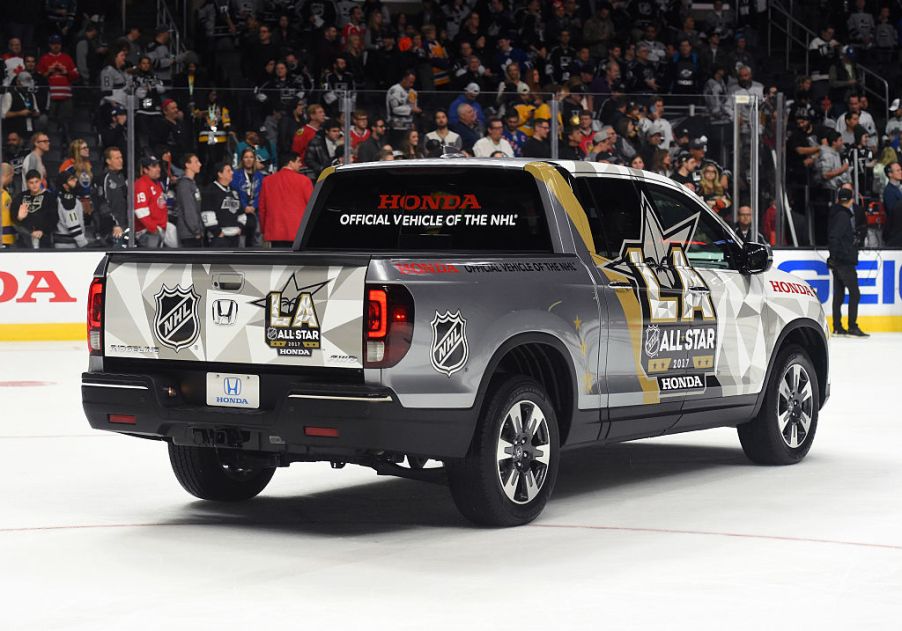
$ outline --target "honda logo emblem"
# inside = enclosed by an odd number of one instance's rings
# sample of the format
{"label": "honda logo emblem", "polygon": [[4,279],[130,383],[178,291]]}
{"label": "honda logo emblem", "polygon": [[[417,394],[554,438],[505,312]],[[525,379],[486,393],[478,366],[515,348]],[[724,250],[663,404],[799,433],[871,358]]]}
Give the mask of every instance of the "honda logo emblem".
{"label": "honda logo emblem", "polygon": [[214,324],[226,326],[234,324],[237,318],[238,306],[237,301],[226,299],[218,299],[213,302],[212,307],[212,315]]}
{"label": "honda logo emblem", "polygon": [[230,396],[239,396],[241,393],[241,380],[238,378],[224,378],[223,382],[223,386],[224,394]]}

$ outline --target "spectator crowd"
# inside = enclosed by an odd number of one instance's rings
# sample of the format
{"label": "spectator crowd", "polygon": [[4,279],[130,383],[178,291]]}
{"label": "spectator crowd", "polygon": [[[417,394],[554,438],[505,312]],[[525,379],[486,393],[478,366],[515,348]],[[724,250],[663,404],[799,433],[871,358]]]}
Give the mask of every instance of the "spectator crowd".
{"label": "spectator crowd", "polygon": [[[804,242],[826,242],[826,214],[843,184],[858,183],[860,208],[879,205],[881,240],[902,246],[899,160],[902,108],[894,101],[890,121],[870,109],[858,62],[892,71],[898,64],[900,16],[891,4],[800,2],[802,13],[817,5],[818,35],[807,54],[812,73],[786,86],[761,57],[765,15],[754,2],[714,3],[701,13],[678,0],[456,0],[423,2],[411,13],[376,0],[206,0],[194,16],[190,50],[175,50],[168,28],[114,30],[104,2],[54,0],[15,7],[4,27],[2,118],[3,246],[31,248],[117,247],[132,239],[141,247],[242,247],[291,244],[314,183],[327,167],[344,163],[436,157],[449,152],[476,157],[530,157],[598,161],[653,171],[681,183],[751,238],[748,177],[732,181],[733,127],[738,120],[741,147],[755,141],[774,149],[778,91],[790,94],[786,169],[789,199]],[[776,235],[772,163],[762,159],[761,231],[772,244]],[[758,97],[762,138],[752,139],[748,106],[737,105],[745,95]],[[130,195],[134,206],[135,235],[128,234]],[[136,168],[132,191],[125,175],[129,162]]]}

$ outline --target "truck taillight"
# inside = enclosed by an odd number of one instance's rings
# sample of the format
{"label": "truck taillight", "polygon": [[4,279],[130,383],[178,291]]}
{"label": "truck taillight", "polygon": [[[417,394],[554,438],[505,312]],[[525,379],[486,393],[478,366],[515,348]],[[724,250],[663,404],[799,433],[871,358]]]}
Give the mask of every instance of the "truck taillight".
{"label": "truck taillight", "polygon": [[397,285],[367,286],[365,345],[365,359],[364,366],[368,368],[385,368],[397,364],[409,350],[413,334],[414,308],[412,296],[405,287]]}
{"label": "truck taillight", "polygon": [[384,289],[369,289],[367,293],[368,294],[367,307],[367,339],[381,339],[385,337],[387,332],[388,320],[387,293]]}
{"label": "truck taillight", "polygon": [[91,283],[89,290],[87,305],[87,339],[89,351],[93,355],[98,355],[102,353],[102,338],[103,292],[104,286],[102,278],[94,278]]}

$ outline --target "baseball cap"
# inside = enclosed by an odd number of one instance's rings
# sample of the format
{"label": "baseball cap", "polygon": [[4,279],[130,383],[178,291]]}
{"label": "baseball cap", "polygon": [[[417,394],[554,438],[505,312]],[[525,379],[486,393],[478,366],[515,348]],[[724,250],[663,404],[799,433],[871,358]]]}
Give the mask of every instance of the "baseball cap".
{"label": "baseball cap", "polygon": [[114,105],[111,110],[111,116],[127,115],[127,111],[122,107],[118,105]]}
{"label": "baseball cap", "polygon": [[530,92],[530,88],[527,84],[523,83],[523,84],[518,85],[517,92],[520,94],[527,94]]}
{"label": "baseball cap", "polygon": [[685,136],[689,136],[690,134],[688,128],[684,127],[680,127],[675,130],[674,135],[675,138],[679,138]]}
{"label": "baseball cap", "polygon": [[707,138],[704,136],[702,136],[691,140],[690,145],[689,145],[691,149],[705,149],[707,145]]}
{"label": "baseball cap", "polygon": [[606,127],[601,130],[595,133],[593,137],[593,142],[598,143],[607,140],[610,136],[610,127]]}
{"label": "baseball cap", "polygon": [[18,81],[21,86],[30,88],[34,85],[33,78],[29,72],[25,71],[20,71],[16,76]]}
{"label": "baseball cap", "polygon": [[49,44],[62,44],[63,40],[61,36],[57,34],[55,34],[50,36],[48,40]]}
{"label": "baseball cap", "polygon": [[146,156],[141,159],[141,168],[148,168],[152,166],[160,164],[160,160],[155,156],[151,155],[150,156]]}
{"label": "baseball cap", "polygon": [[848,201],[853,199],[853,191],[847,188],[840,188],[837,193],[837,200],[841,202]]}
{"label": "baseball cap", "polygon": [[161,105],[161,109],[165,109],[170,103],[175,103],[174,99],[168,98],[167,98],[162,101]]}
{"label": "baseball cap", "polygon": [[658,134],[665,135],[666,122],[660,119],[656,119],[649,124],[647,132],[647,136]]}
{"label": "baseball cap", "polygon": [[474,82],[471,82],[465,86],[464,91],[466,93],[473,93],[478,94],[480,93],[480,89],[479,85]]}
{"label": "baseball cap", "polygon": [[71,179],[78,179],[74,168],[70,167],[58,173],[56,182],[58,189],[61,190],[66,186]]}
{"label": "baseball cap", "polygon": [[889,108],[889,111],[894,112],[900,109],[900,100],[901,99],[897,98],[892,101],[892,102]]}

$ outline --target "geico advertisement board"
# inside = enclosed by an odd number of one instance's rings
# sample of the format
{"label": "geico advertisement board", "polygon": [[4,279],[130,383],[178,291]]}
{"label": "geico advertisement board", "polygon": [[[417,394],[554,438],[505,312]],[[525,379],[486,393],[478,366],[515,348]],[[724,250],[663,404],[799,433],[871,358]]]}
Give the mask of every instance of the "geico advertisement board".
{"label": "geico advertisement board", "polygon": [[[865,331],[902,331],[902,250],[862,250],[859,255],[857,273],[861,297],[859,311],[859,322]],[[802,250],[780,249],[774,251],[774,265],[807,281],[816,292],[829,318],[832,308],[833,284],[832,276],[827,264],[828,250]]]}
{"label": "geico advertisement board", "polygon": [[87,291],[94,271],[104,255],[103,251],[71,252],[52,251],[42,252],[8,250],[0,252],[0,340],[57,340],[84,339],[86,334]]}

